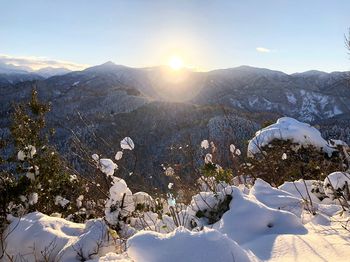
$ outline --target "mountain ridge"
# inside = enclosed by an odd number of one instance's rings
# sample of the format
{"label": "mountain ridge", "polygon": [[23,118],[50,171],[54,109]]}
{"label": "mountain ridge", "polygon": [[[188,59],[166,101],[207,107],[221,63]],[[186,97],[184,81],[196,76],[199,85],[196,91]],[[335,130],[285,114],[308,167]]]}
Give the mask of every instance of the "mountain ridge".
{"label": "mountain ridge", "polygon": [[[0,86],[0,132],[8,135],[10,122],[11,105],[15,102],[27,101],[34,85],[37,89],[41,100],[52,103],[52,109],[48,116],[49,126],[56,129],[56,135],[53,141],[61,152],[80,170],[88,169],[73,153],[74,137],[78,137],[90,153],[98,153],[108,158],[116,150],[94,140],[99,137],[115,146],[125,136],[131,136],[138,148],[137,159],[141,159],[136,165],[136,171],[141,173],[143,177],[155,177],[154,186],[166,186],[161,164],[177,161],[169,148],[184,148],[190,144],[195,148],[195,163],[199,165],[201,160],[201,154],[198,146],[203,139],[214,141],[218,148],[225,149],[232,143],[243,149],[247,140],[267,121],[275,120],[282,116],[290,116],[302,121],[327,127],[324,132],[326,138],[340,138],[350,143],[350,98],[348,72],[338,73],[320,73],[320,77],[315,77],[315,73],[303,75],[289,75],[282,72],[265,69],[258,69],[244,66],[233,69],[216,70],[209,72],[170,71],[165,67],[160,67],[137,69],[108,63],[103,65],[31,82],[27,81]],[[223,164],[228,166],[230,162],[223,149],[217,156]]]}

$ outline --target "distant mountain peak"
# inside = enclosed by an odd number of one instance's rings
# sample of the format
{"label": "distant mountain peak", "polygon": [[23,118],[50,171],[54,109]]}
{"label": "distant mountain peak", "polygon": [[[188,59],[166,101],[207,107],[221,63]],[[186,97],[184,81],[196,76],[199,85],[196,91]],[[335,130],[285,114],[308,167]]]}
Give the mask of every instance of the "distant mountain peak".
{"label": "distant mountain peak", "polygon": [[274,70],[266,68],[256,67],[245,65],[241,65],[243,66],[240,66],[233,69],[238,69],[242,70],[258,72],[270,73],[287,74],[283,72],[278,70]]}
{"label": "distant mountain peak", "polygon": [[84,70],[85,71],[100,71],[98,72],[105,71],[113,71],[115,70],[129,68],[129,67],[122,65],[118,65],[111,61],[108,61],[102,64],[90,67]]}
{"label": "distant mountain peak", "polygon": [[63,75],[68,73],[72,71],[66,68],[60,67],[62,68],[57,68],[49,66],[48,66],[35,71],[35,73],[36,73],[46,78],[47,78],[58,75]]}
{"label": "distant mountain peak", "polygon": [[327,75],[328,73],[323,71],[315,70],[308,70],[308,71],[297,73],[292,74],[292,75],[297,76],[312,76]]}
{"label": "distant mountain peak", "polygon": [[248,75],[255,74],[253,75],[272,76],[270,75],[279,76],[287,76],[287,74],[281,71],[273,70],[265,68],[262,68],[245,65],[240,66],[231,68],[223,69],[219,69],[211,71],[210,72],[216,74],[214,73],[226,74],[230,75],[231,74],[241,74]]}
{"label": "distant mountain peak", "polygon": [[0,73],[9,74],[27,74],[32,70],[29,67],[19,66],[14,65],[5,63],[1,61],[0,62]]}
{"label": "distant mountain peak", "polygon": [[116,66],[116,64],[115,63],[111,61],[108,61],[100,65],[103,66]]}

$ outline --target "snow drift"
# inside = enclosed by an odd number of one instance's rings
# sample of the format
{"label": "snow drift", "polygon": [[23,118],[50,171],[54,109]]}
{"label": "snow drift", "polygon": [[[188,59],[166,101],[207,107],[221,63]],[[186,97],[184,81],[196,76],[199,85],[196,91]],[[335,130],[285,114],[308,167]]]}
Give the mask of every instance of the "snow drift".
{"label": "snow drift", "polygon": [[140,232],[128,240],[128,253],[130,257],[136,261],[149,262],[162,262],[166,261],[170,262],[189,261],[193,262],[212,261],[238,261],[243,262],[254,261],[258,261],[252,253],[241,248],[237,243],[218,231],[210,229],[206,229],[200,232],[192,232],[182,227],[180,227],[168,234],[162,234],[154,232]]}
{"label": "snow drift", "polygon": [[244,194],[236,187],[232,187],[232,200],[230,204],[230,209],[225,213],[220,221],[213,225],[214,228],[223,233],[228,235],[232,239],[241,244],[252,240],[263,235],[274,234],[305,234],[307,231],[302,224],[300,220],[293,214],[289,212],[270,208],[252,197]]}
{"label": "snow drift", "polygon": [[62,218],[51,217],[38,212],[32,212],[21,218],[11,218],[12,222],[7,228],[4,235],[8,235],[5,242],[6,251],[9,256],[13,257],[13,261],[21,260],[30,261],[44,260],[46,259],[52,261],[59,258],[60,261],[79,261],[79,254],[86,259],[102,256],[108,252],[115,251],[114,244],[108,233],[108,229],[102,219],[90,220],[84,224],[70,222]]}

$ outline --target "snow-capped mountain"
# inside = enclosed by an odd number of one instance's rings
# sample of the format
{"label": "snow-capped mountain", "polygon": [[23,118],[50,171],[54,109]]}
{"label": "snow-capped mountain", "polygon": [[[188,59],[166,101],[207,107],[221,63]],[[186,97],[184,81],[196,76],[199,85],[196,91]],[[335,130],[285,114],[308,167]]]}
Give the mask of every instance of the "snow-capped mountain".
{"label": "snow-capped mountain", "polygon": [[0,61],[0,85],[5,86],[11,84],[15,84],[26,81],[41,80],[57,75],[63,75],[68,73],[72,71],[65,68],[59,68],[47,67],[37,70],[32,70],[30,67],[11,65],[13,64],[7,64]]}
{"label": "snow-capped mountain", "polygon": [[304,121],[316,121],[346,114],[350,114],[350,84],[348,72],[338,72],[328,73],[317,71],[311,71],[289,75],[279,71],[243,66],[235,68],[216,70],[208,72],[194,72],[187,70],[179,72],[172,71],[165,67],[133,68],[115,64],[111,62],[88,68],[82,71],[73,72],[60,76],[56,76],[45,81],[45,85],[56,87],[44,91],[57,95],[65,90],[75,87],[72,91],[87,87],[106,88],[119,88],[132,90],[149,99],[171,102],[188,102],[203,105],[222,105],[244,111],[251,112],[271,112],[294,117]]}
{"label": "snow-capped mountain", "polygon": [[209,72],[206,83],[201,90],[198,96],[193,101],[197,103],[206,104],[221,104],[243,110],[250,111],[262,111],[275,112],[283,115],[292,116],[305,121],[313,121],[330,118],[343,114],[350,114],[350,78],[348,72],[340,72],[328,73],[315,71],[289,75],[283,73],[278,71],[273,71],[265,69],[255,68],[245,66],[232,69],[218,70]]}
{"label": "snow-capped mountain", "polygon": [[[326,137],[336,137],[349,142],[350,106],[350,92],[348,72],[327,73],[314,71],[289,75],[282,72],[245,66],[229,69],[216,70],[208,72],[193,72],[189,70],[173,71],[166,67],[132,68],[107,62],[101,65],[36,81],[36,85],[41,99],[52,102],[52,110],[48,116],[50,125],[57,130],[55,141],[62,153],[70,153],[72,130],[87,147],[105,155],[110,154],[113,150],[94,140],[94,136],[100,137],[112,144],[126,136],[132,137],[138,147],[137,158],[143,160],[137,162],[136,169],[146,176],[152,173],[157,185],[162,185],[164,179],[162,175],[163,171],[160,165],[169,161],[174,153],[168,149],[175,145],[179,148],[184,148],[188,145],[198,145],[202,139],[212,139],[219,147],[227,148],[231,142],[240,148],[266,120],[274,120],[281,116],[290,116],[313,124],[328,125],[332,120],[332,129],[324,128]],[[0,131],[9,126],[10,109],[13,102],[28,99],[33,83],[28,82],[0,86]],[[224,154],[218,154],[221,163],[229,163]],[[74,162],[78,169],[80,164],[72,154],[67,158]]]}
{"label": "snow-capped mountain", "polygon": [[29,72],[30,68],[19,66],[18,66],[7,64],[0,62],[0,86],[7,86],[13,84],[15,84],[26,81],[41,80],[44,78],[39,75],[34,73]]}
{"label": "snow-capped mountain", "polygon": [[0,74],[24,74],[28,73],[31,69],[27,67],[22,66],[18,66],[10,64],[7,64],[0,61]]}
{"label": "snow-capped mountain", "polygon": [[58,75],[63,75],[68,73],[72,71],[66,68],[58,68],[50,67],[46,67],[35,71],[35,73],[40,75],[41,76],[45,78],[47,78]]}

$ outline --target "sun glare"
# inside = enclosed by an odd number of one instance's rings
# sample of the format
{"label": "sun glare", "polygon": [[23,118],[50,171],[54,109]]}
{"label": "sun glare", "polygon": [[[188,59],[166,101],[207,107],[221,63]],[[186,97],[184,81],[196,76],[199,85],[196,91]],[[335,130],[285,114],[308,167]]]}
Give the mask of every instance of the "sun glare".
{"label": "sun glare", "polygon": [[183,61],[180,57],[176,56],[172,56],[169,60],[169,64],[168,62],[169,67],[173,69],[174,70],[179,70],[184,67]]}

